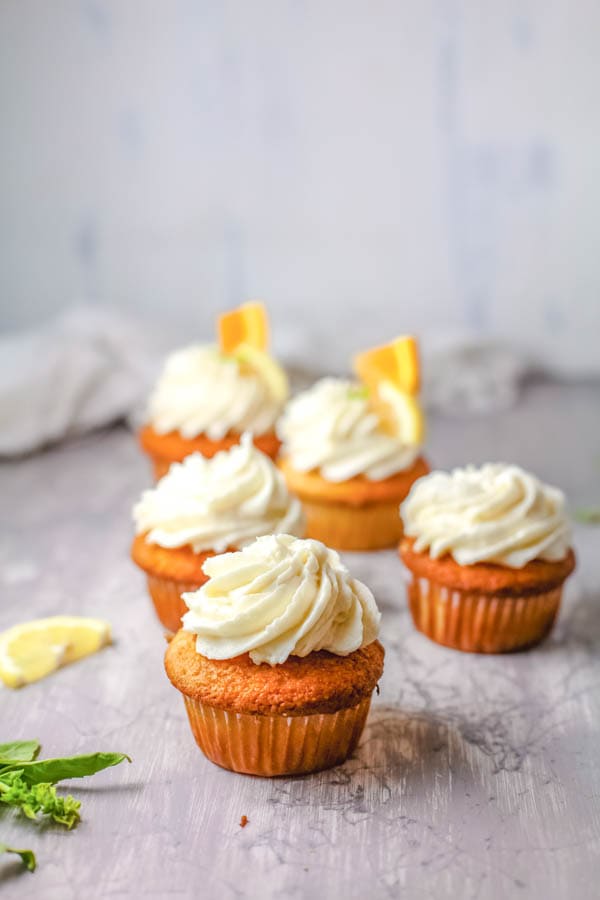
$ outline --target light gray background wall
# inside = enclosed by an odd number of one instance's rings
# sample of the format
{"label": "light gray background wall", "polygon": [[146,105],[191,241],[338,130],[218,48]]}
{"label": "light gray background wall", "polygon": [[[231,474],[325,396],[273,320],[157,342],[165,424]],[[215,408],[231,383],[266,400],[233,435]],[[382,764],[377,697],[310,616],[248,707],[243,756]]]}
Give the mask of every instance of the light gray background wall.
{"label": "light gray background wall", "polygon": [[114,305],[206,336],[214,311],[254,295],[267,299],[277,325],[334,334],[337,354],[352,352],[345,322],[362,320],[364,343],[385,338],[392,331],[414,330],[428,337],[451,333],[505,337],[572,372],[600,367],[597,340],[600,329],[599,174],[600,6],[596,0],[424,0],[213,0],[0,0],[0,299],[3,328],[28,326],[77,301]]}

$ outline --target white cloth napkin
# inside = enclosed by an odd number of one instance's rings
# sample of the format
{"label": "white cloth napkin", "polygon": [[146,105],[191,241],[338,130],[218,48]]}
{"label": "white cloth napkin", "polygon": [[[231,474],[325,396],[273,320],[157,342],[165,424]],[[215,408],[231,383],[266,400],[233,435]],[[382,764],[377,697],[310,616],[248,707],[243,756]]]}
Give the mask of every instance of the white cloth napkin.
{"label": "white cloth napkin", "polygon": [[0,337],[0,455],[7,456],[27,453],[68,436],[79,435],[127,416],[142,401],[149,382],[156,373],[161,354],[152,353],[152,343],[146,334],[141,333],[138,325],[114,312],[83,307],[72,309],[47,327],[35,332]]}

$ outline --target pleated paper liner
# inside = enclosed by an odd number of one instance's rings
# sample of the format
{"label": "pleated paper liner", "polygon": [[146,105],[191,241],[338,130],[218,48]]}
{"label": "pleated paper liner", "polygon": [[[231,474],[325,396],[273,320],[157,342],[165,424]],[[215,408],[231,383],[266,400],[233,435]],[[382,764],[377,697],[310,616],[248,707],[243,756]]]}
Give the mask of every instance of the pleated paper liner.
{"label": "pleated paper liner", "polygon": [[399,515],[399,504],[396,500],[390,503],[376,503],[359,506],[331,502],[323,503],[301,498],[307,521],[306,536],[320,541],[337,550],[362,551],[382,549],[396,546],[402,535],[402,522]]}
{"label": "pleated paper liner", "polygon": [[551,630],[559,609],[562,593],[562,584],[546,591],[518,596],[502,596],[475,591],[470,592],[449,588],[412,574],[408,587],[409,605],[415,626],[430,639],[442,645],[466,652],[497,653],[516,651],[535,645],[545,638]]}
{"label": "pleated paper liner", "polygon": [[209,760],[222,767],[240,773],[267,777],[304,774],[329,768],[344,762],[357,746],[369,712],[371,697],[366,697],[356,706],[329,713],[292,716],[237,713],[209,706],[184,694],[184,699],[192,731],[198,745]]}
{"label": "pleated paper liner", "polygon": [[197,590],[206,580],[206,578],[193,582],[181,582],[170,579],[147,575],[147,586],[158,618],[164,627],[171,633],[177,632],[181,626],[181,616],[189,610],[187,606],[180,596],[184,593]]}

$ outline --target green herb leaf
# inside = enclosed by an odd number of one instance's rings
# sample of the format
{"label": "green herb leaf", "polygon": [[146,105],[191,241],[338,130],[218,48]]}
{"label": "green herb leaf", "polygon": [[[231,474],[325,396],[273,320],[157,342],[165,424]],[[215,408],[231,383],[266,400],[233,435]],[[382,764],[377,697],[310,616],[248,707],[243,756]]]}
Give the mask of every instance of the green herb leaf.
{"label": "green herb leaf", "polygon": [[30,785],[23,779],[22,770],[4,772],[0,777],[0,802],[21,809],[24,815],[31,819],[35,820],[39,814],[48,816],[58,823],[70,829],[79,821],[79,814],[80,802],[69,796],[64,797],[57,794],[55,787],[48,783],[41,783]]}
{"label": "green herb leaf", "polygon": [[[18,768],[22,773],[22,778],[27,784],[48,783],[54,784],[62,780],[84,777],[91,775],[106,768],[114,766],[126,760],[132,761],[127,755],[118,753],[99,753],[62,758],[39,760],[16,763],[12,768]],[[0,771],[1,778],[6,769]]]}
{"label": "green herb leaf", "polygon": [[583,507],[574,511],[573,518],[584,524],[600,524],[600,506],[595,507]]}
{"label": "green herb leaf", "polygon": [[[37,741],[19,741],[0,745],[0,803],[20,809],[26,817],[35,820],[40,816],[46,816],[69,829],[75,826],[80,818],[80,802],[69,796],[58,795],[55,785],[59,780],[84,777],[120,763],[126,759],[131,762],[130,758],[124,754],[114,753],[97,753],[64,758],[41,760],[36,759],[41,747]],[[34,871],[36,864],[35,855],[29,850],[19,850],[0,843],[0,853],[8,852],[18,854],[29,870]]]}
{"label": "green herb leaf", "polygon": [[14,742],[0,744],[0,767],[18,761],[31,761],[36,759],[42,746],[36,741],[16,741]]}
{"label": "green herb leaf", "polygon": [[34,871],[36,867],[36,859],[33,851],[26,849],[20,849],[14,848],[0,842],[0,854],[5,853],[12,853],[20,856],[23,863],[30,872]]}

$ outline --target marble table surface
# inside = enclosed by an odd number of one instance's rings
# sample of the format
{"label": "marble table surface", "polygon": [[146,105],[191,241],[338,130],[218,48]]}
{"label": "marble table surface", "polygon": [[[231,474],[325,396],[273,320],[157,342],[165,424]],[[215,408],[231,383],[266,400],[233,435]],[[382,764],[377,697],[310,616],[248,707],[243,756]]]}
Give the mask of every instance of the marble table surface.
{"label": "marble table surface", "polygon": [[[575,525],[578,570],[569,582],[556,630],[543,646],[525,653],[495,657],[462,654],[434,645],[414,630],[405,604],[402,567],[393,552],[345,555],[354,573],[371,586],[382,609],[386,667],[363,739],[353,759],[339,768],[304,778],[265,780],[227,773],[205,760],[192,741],[181,700],[162,673],[164,638],[145,593],[143,577],[128,560],[131,504],[149,481],[149,470],[126,429],[117,427],[1,467],[0,629],[22,619],[65,612],[105,617],[113,624],[115,645],[20,692],[0,690],[0,740],[37,737],[47,756],[104,749],[127,752],[134,761],[70,787],[83,802],[83,821],[75,831],[32,826],[9,812],[0,813],[0,840],[36,850],[39,870],[30,875],[12,861],[0,860],[0,896],[54,900],[160,898],[395,898],[570,898],[597,898],[600,869],[600,527]],[[430,458],[440,467],[492,459],[513,460],[566,489],[571,507],[600,502],[600,389],[597,384],[565,386],[541,384],[529,388],[516,408],[493,416],[464,420],[435,418],[430,427]]]}

